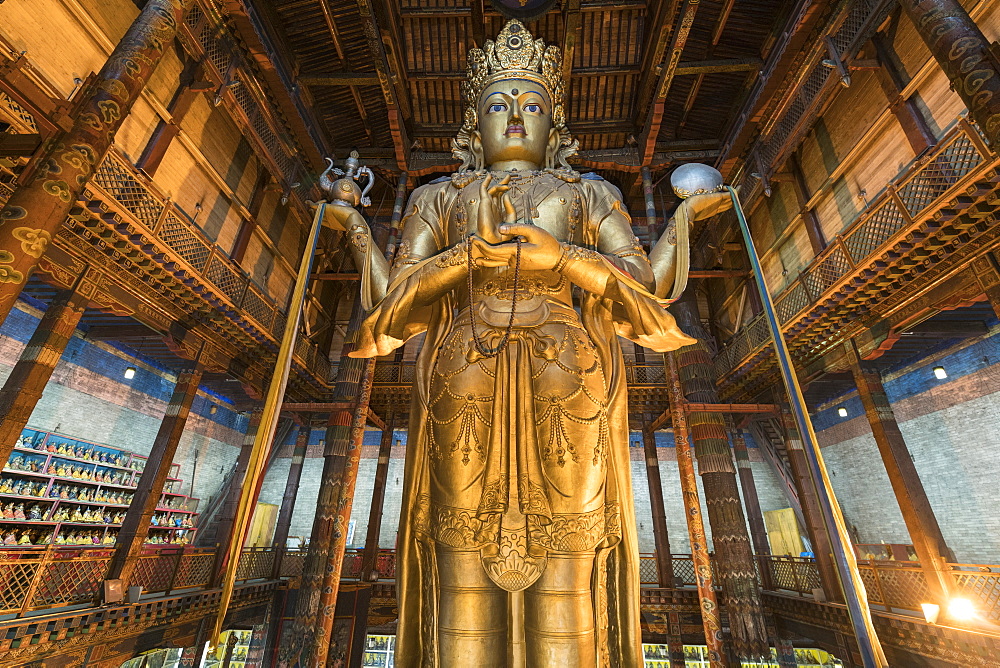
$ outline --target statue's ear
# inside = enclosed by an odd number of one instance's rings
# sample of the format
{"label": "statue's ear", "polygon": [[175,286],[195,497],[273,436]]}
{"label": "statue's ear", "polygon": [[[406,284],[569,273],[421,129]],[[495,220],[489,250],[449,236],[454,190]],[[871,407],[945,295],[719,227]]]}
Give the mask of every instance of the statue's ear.
{"label": "statue's ear", "polygon": [[470,135],[470,150],[474,159],[473,162],[474,171],[480,171],[486,169],[483,145],[481,138],[481,134],[478,130],[474,130]]}
{"label": "statue's ear", "polygon": [[557,157],[561,142],[561,134],[559,130],[551,127],[546,147],[545,168],[550,169],[556,168],[557,164]]}

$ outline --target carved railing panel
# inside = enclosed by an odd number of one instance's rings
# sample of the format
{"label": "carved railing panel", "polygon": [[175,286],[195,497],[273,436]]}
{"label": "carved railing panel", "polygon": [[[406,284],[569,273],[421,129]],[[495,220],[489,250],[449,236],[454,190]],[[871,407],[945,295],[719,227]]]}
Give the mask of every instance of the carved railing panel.
{"label": "carved railing panel", "polygon": [[[259,324],[262,332],[278,340],[283,333],[286,316],[277,308],[277,304],[252,283],[245,271],[220,248],[208,239],[186,215],[163,195],[121,154],[112,149],[98,168],[84,196],[117,205],[116,210],[129,217],[150,237],[160,241],[176,255],[171,259],[188,273],[210,283],[234,309]],[[324,380],[329,379],[329,362],[312,342],[300,337],[296,352],[297,360]]]}
{"label": "carved railing panel", "polygon": [[[913,161],[901,177],[887,185],[856,220],[801,272],[800,277],[774,296],[778,320],[784,326],[789,326],[811,308],[826,298],[864,265],[868,264],[890,244],[894,243],[934,207],[958,194],[984,168],[991,157],[986,154],[974,126],[960,119],[930,154]],[[770,343],[770,335],[760,336],[761,330],[766,331],[766,321],[760,316],[749,322],[728,341],[717,357],[715,367],[720,378],[726,376]]]}

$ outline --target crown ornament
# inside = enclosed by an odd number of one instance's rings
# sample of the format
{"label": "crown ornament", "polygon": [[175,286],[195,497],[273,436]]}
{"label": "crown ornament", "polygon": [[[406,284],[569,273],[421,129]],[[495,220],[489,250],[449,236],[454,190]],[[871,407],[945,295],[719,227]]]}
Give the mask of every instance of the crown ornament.
{"label": "crown ornament", "polygon": [[483,48],[470,48],[467,57],[467,78],[461,87],[466,105],[462,127],[453,143],[453,155],[463,161],[460,171],[473,167],[478,171],[484,168],[481,157],[474,155],[470,147],[471,134],[478,126],[478,106],[482,93],[495,82],[507,79],[524,79],[536,82],[546,90],[551,101],[553,126],[560,134],[559,150],[547,158],[547,167],[571,169],[566,160],[577,152],[579,143],[572,139],[566,126],[565,105],[565,80],[563,76],[561,49],[554,45],[546,46],[543,39],[535,39],[520,21],[511,18],[495,40],[486,40]]}

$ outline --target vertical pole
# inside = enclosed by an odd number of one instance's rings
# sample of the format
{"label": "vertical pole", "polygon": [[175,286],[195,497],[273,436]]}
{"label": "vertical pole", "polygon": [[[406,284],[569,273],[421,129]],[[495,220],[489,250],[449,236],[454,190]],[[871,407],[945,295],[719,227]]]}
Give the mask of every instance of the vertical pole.
{"label": "vertical pole", "polygon": [[[737,429],[730,420],[729,427],[747,515],[754,552],[757,557],[770,557],[770,549],[765,525],[753,475],[744,433],[741,429]],[[769,568],[761,567],[759,571],[763,589],[771,589],[771,574]]]}
{"label": "vertical pole", "polygon": [[290,528],[290,524],[295,504],[311,430],[307,415],[304,422],[300,425],[293,451],[285,489],[278,515],[274,537],[272,545],[279,550],[285,549]]}
{"label": "vertical pole", "polygon": [[786,449],[793,478],[809,537],[811,541],[823,592],[828,601],[843,602],[842,589],[830,537],[825,524],[803,445],[794,417],[787,406],[782,406],[782,424],[785,434]]}
{"label": "vertical pole", "polygon": [[644,452],[652,518],[658,577],[658,583],[660,587],[675,587],[673,573],[672,560],[665,514],[663,491],[654,432],[649,429],[649,420],[645,418],[642,432]]}
{"label": "vertical pole", "polygon": [[26,346],[0,391],[0,463],[7,462],[17,440],[29,419],[70,340],[89,302],[79,290],[81,278],[75,285],[69,289],[61,291],[52,299]]}
{"label": "vertical pole", "polygon": [[17,189],[0,212],[0,265],[6,281],[0,285],[0,322],[6,319],[19,294],[101,160],[109,149],[118,131],[176,33],[179,23],[194,0],[149,0],[110,55],[90,87],[84,92],[71,129],[48,145],[47,152],[37,160],[42,167],[32,182]]}
{"label": "vertical pole", "polygon": [[950,551],[944,539],[930,503],[900,430],[887,396],[878,369],[862,361],[853,339],[845,344],[857,388],[896,499],[923,570],[927,578],[931,596],[943,606],[950,590],[949,576],[946,572]]}
{"label": "vertical pole", "polygon": [[311,270],[326,209],[327,203],[321,201],[316,207],[315,215],[300,262],[279,349],[263,406],[260,426],[257,431],[248,464],[246,477],[242,486],[239,504],[235,517],[233,533],[226,552],[225,571],[222,582],[222,593],[218,611],[211,637],[211,645],[217,647],[232,593],[242,546],[249,528],[253,508],[256,503],[263,479],[269,445],[273,441],[280,413],[281,405],[290,375],[292,356],[296,341]]}
{"label": "vertical pole", "polygon": [[161,497],[162,491],[189,414],[203,371],[200,363],[196,358],[194,367],[180,373],[163,420],[157,433],[134,495],[119,532],[115,551],[110,561],[106,580],[120,579],[124,588],[129,585],[149,531],[150,522]]}
{"label": "vertical pole", "polygon": [[[328,447],[332,447],[332,458],[340,462],[334,466],[340,473],[330,486],[328,497],[332,502],[326,520],[331,530],[319,594],[317,616],[310,653],[312,665],[325,666],[330,648],[335,611],[348,534],[348,529],[353,503],[353,499],[374,374],[375,358],[359,360],[361,364],[358,394],[353,412],[341,411],[331,416],[331,425],[327,431]],[[349,424],[344,424],[345,418],[349,418]]]}
{"label": "vertical pole", "polygon": [[675,436],[675,444],[694,570],[699,594],[702,620],[705,635],[709,661],[711,668],[728,668],[729,662],[723,646],[723,633],[705,532],[698,491],[692,451],[689,441],[685,399],[682,393],[675,353],[665,353],[671,415]]}
{"label": "vertical pole", "polygon": [[989,42],[958,0],[901,0],[899,4],[915,26],[918,33],[951,82],[952,86],[969,109],[971,117],[977,122],[992,146],[997,146],[1000,139],[1000,66]]}
{"label": "vertical pole", "polygon": [[743,236],[773,339],[775,353],[790,400],[793,413],[803,439],[804,449],[826,526],[831,538],[837,567],[844,589],[847,606],[865,668],[889,668],[874,627],[864,588],[843,517],[828,476],[787,345],[780,327],[772,299],[765,283],[763,273],[747,222],[735,190],[728,187]]}

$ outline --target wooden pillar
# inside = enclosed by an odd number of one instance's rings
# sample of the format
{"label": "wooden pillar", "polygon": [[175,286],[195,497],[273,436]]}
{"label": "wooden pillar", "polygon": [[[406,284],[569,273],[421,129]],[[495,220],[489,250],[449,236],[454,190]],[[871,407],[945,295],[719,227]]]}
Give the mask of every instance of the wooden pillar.
{"label": "wooden pillar", "polygon": [[658,583],[660,587],[671,587],[675,586],[670,545],[665,513],[663,491],[654,432],[649,429],[649,422],[647,418],[642,430],[644,453],[652,519],[658,577]]}
{"label": "wooden pillar", "polygon": [[682,633],[681,616],[679,612],[672,611],[666,614],[668,629],[668,637],[667,635],[670,668],[686,668],[687,663],[684,652],[684,646]]}
{"label": "wooden pillar", "polygon": [[383,431],[379,448],[365,544],[361,570],[361,579],[365,582],[376,581],[380,575],[377,570],[377,561],[380,547],[379,542],[383,515],[385,494],[392,446],[393,442],[395,414],[391,412],[384,417],[386,427]]}
{"label": "wooden pillar", "polygon": [[802,211],[803,222],[807,233],[814,256],[820,254],[826,247],[828,243],[817,215],[813,209],[808,205],[811,195],[797,153],[791,153],[788,162],[788,169],[790,170],[797,198]]}
{"label": "wooden pillar", "polygon": [[657,220],[654,195],[654,187],[652,181],[650,168],[644,165],[641,169],[641,176],[646,214],[646,221],[650,248],[654,246],[657,238],[656,222]]}
{"label": "wooden pillar", "polygon": [[901,0],[899,5],[915,26],[918,33],[951,82],[953,90],[960,96],[992,146],[996,147],[1000,141],[1000,66],[989,42],[958,0]]}
{"label": "wooden pillar", "polygon": [[155,174],[164,156],[173,140],[180,132],[180,124],[190,109],[195,100],[202,91],[192,86],[204,76],[204,67],[202,62],[188,59],[181,74],[178,86],[168,106],[169,120],[160,120],[152,134],[136,165],[151,177]]}
{"label": "wooden pillar", "polygon": [[699,596],[702,621],[711,668],[728,668],[729,662],[723,643],[723,634],[719,607],[715,590],[712,564],[709,555],[689,435],[685,399],[682,392],[675,353],[671,352],[664,355],[667,376],[669,400],[675,438],[675,446],[693,564]]}
{"label": "wooden pillar", "polygon": [[[743,510],[723,414],[711,412],[691,411],[688,416],[698,468],[705,494],[715,551],[716,574],[722,586],[723,597],[729,619],[733,648],[739,656],[747,658],[763,656],[770,652],[752,547]],[[693,403],[719,403],[712,359],[704,342],[708,337],[700,322],[695,293],[692,286],[674,306],[674,314],[681,329],[688,335],[698,339],[698,343],[676,351],[679,381],[686,401]]]}
{"label": "wooden pillar", "polygon": [[794,417],[786,405],[782,405],[782,424],[785,434],[786,448],[793,479],[813,551],[824,595],[828,601],[843,602],[842,588],[834,560],[829,534],[826,529],[806,457],[803,444]]}
{"label": "wooden pillar", "polygon": [[262,408],[258,408],[251,413],[246,433],[245,433],[232,477],[225,492],[225,496],[215,521],[215,537],[212,542],[216,548],[211,581],[214,587],[224,573],[228,546],[232,538],[235,518],[239,503],[240,492],[247,470],[257,431],[259,427],[262,414]]}
{"label": "wooden pillar", "polygon": [[881,33],[876,33],[872,38],[879,67],[877,71],[879,81],[890,107],[915,155],[919,155],[929,147],[936,144],[936,139],[923,114],[913,97],[904,97],[903,93],[908,83],[897,63],[897,57],[890,37]]}
{"label": "wooden pillar", "polygon": [[950,589],[950,579],[947,564],[953,557],[944,539],[889,402],[878,369],[862,361],[853,340],[845,344],[855,382],[884,465],[910,537],[927,579],[931,597],[942,604]]}
{"label": "wooden pillar", "polygon": [[[275,532],[272,544],[275,548],[283,550],[286,546],[292,516],[299,487],[303,465],[311,432],[308,420],[300,425],[293,451],[284,494],[277,518]],[[273,447],[278,447],[276,443]]]}
{"label": "wooden pillar", "polygon": [[106,580],[120,579],[124,588],[128,586],[139,558],[143,550],[152,517],[159,502],[161,494],[203,373],[200,363],[196,359],[194,367],[180,373],[163,420],[157,433],[136,490],[119,532],[115,551],[109,564]]}
{"label": "wooden pillar", "polygon": [[[760,505],[749,457],[749,453],[746,443],[744,432],[730,424],[730,431],[747,517],[750,527],[750,534],[755,555],[762,557],[770,556],[770,548],[768,540],[766,527]],[[761,583],[764,589],[771,589],[771,574],[769,569],[759,568]]]}
{"label": "wooden pillar", "polygon": [[79,291],[80,284],[78,279],[77,285],[70,289],[60,291],[51,301],[22,353],[0,391],[0,463],[7,462],[17,440],[28,421],[68,343],[71,339],[89,301]]}
{"label": "wooden pillar", "polygon": [[48,144],[47,153],[37,160],[42,165],[32,182],[17,189],[0,212],[0,269],[6,281],[0,285],[0,321],[4,320],[14,305],[18,295],[114,139],[116,134],[161,58],[166,47],[171,44],[185,12],[194,0],[148,0],[91,84],[82,94],[72,129]]}

